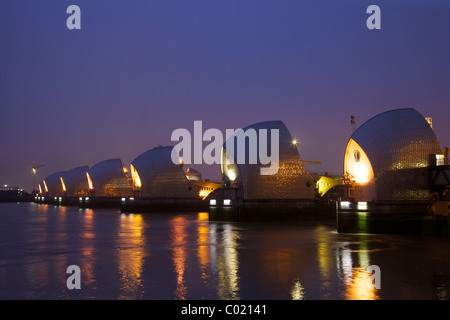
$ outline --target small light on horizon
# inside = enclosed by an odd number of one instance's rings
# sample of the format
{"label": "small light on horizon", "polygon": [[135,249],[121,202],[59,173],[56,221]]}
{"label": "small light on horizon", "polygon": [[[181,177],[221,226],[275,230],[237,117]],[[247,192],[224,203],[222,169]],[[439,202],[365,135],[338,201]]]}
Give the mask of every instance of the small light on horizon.
{"label": "small light on horizon", "polygon": [[297,139],[293,139],[292,142],[293,145],[297,147],[298,145],[298,140]]}

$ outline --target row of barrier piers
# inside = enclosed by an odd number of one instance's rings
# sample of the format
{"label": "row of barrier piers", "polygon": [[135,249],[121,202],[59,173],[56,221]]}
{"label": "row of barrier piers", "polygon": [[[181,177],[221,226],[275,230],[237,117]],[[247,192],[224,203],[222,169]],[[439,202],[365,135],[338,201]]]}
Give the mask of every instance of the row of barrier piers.
{"label": "row of barrier piers", "polygon": [[444,235],[450,235],[450,201],[416,202],[365,202],[333,201],[323,202],[315,200],[274,200],[244,201],[237,199],[209,199],[205,200],[187,199],[156,199],[148,200],[129,198],[105,198],[83,197],[70,198],[66,197],[51,197],[35,196],[34,203],[61,206],[77,206],[81,208],[113,208],[125,213],[154,212],[171,212],[178,213],[201,212],[208,212],[210,221],[277,221],[326,221],[335,223],[337,232],[342,233],[374,234],[381,233],[435,234]]}
{"label": "row of barrier piers", "polygon": [[54,197],[36,196],[33,202],[40,204],[44,204],[60,206],[77,206],[80,208],[110,208],[119,210],[122,212],[191,212],[208,211],[208,202],[197,199],[154,199],[148,200],[138,199],[131,197],[102,198],[96,197]]}
{"label": "row of barrier piers", "polygon": [[240,199],[233,198],[225,199],[207,199],[203,200],[199,199],[140,199],[131,197],[125,198],[68,197],[57,197],[35,196],[34,203],[61,206],[77,206],[80,208],[113,208],[125,213],[154,212],[172,212],[177,213],[200,212],[209,212],[209,220],[220,221],[270,221],[277,220],[281,221],[290,220],[314,220],[321,219],[332,220],[336,218],[336,214],[334,202],[319,202],[313,199],[305,200],[262,200],[244,201]]}

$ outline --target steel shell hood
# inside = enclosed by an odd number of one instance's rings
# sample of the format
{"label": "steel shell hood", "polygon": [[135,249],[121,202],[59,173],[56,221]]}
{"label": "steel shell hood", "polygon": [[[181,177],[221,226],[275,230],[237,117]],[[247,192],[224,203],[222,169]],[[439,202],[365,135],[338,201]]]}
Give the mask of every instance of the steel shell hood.
{"label": "steel shell hood", "polygon": [[146,151],[131,162],[131,169],[135,188],[139,188],[141,193],[141,198],[191,198],[193,199],[197,197],[196,190],[187,178],[180,164],[174,164],[171,157],[173,146],[167,146],[163,147],[159,147]]}
{"label": "steel shell hood", "polygon": [[392,200],[425,199],[429,197],[427,174],[427,169],[433,156],[442,152],[439,142],[432,128],[422,115],[413,108],[407,108],[388,111],[380,114],[370,119],[360,126],[352,135],[349,144],[352,140],[360,146],[369,160],[373,171],[377,200]]}
{"label": "steel shell hood", "polygon": [[[307,171],[300,157],[296,144],[293,144],[293,138],[282,121],[268,121],[251,125],[241,129],[245,132],[251,132],[249,129],[257,133],[256,139],[253,143],[257,145],[250,148],[250,142],[245,144],[245,163],[239,163],[239,155],[236,146],[239,143],[236,134],[229,138],[223,146],[222,153],[222,171],[225,185],[231,186],[233,185],[239,189],[240,195],[243,199],[310,199],[314,198],[314,179]],[[276,173],[272,174],[262,174],[264,169],[269,167],[269,164],[265,164],[261,160],[259,156],[256,163],[251,161],[252,153],[260,155],[261,147],[266,148],[267,154],[273,156],[274,150],[272,150],[273,142],[278,142],[278,160]],[[230,139],[235,139],[234,150],[226,150],[229,145]],[[272,132],[278,132],[278,136],[276,135],[272,136]],[[271,140],[278,137],[278,141]],[[270,162],[270,166],[274,164]]]}
{"label": "steel shell hood", "polygon": [[123,165],[120,159],[109,159],[101,162],[91,167],[88,173],[93,185],[94,193],[95,197],[129,197],[132,193],[132,186],[124,171]]}
{"label": "steel shell hood", "polygon": [[88,184],[87,177],[86,173],[90,171],[88,166],[82,166],[80,167],[74,168],[66,172],[62,177],[64,185],[66,189],[65,196],[70,197],[84,196],[88,195]]}
{"label": "steel shell hood", "polygon": [[61,181],[61,177],[67,172],[65,171],[61,171],[52,174],[46,177],[43,181],[44,186],[46,186],[46,190],[44,190],[47,194],[49,196],[54,197],[58,197],[63,196],[63,189]]}

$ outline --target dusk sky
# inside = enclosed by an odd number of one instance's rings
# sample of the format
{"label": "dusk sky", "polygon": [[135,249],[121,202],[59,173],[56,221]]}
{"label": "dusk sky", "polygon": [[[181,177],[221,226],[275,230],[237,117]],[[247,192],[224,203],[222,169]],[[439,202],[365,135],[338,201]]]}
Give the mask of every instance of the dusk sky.
{"label": "dusk sky", "polygon": [[[281,120],[299,141],[300,156],[305,160],[323,161],[321,165],[308,165],[310,172],[342,173],[344,150],[352,131],[350,116],[355,115],[358,126],[379,113],[396,108],[413,107],[425,116],[432,116],[434,128],[442,147],[450,145],[450,1],[442,0],[353,0],[164,0],[94,1],[0,0],[0,184],[17,185],[31,192],[33,180],[29,168],[33,161],[47,163],[38,173],[37,182],[54,172],[86,165],[90,167],[103,160],[120,157],[127,166],[140,154],[158,145],[174,145],[170,135],[177,127],[193,131],[194,120],[203,120],[203,128],[236,129],[261,121]],[[66,8],[73,3],[81,8],[81,30],[68,30]],[[373,3],[381,8],[381,30],[368,30],[366,8]],[[192,166],[203,172],[203,178],[220,179],[220,166]]]}

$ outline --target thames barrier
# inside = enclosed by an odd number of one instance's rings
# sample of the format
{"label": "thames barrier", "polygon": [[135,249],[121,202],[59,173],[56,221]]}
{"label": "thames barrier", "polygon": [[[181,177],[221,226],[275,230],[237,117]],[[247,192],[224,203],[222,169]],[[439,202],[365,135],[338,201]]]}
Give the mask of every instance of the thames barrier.
{"label": "thames barrier", "polygon": [[[352,133],[343,152],[343,175],[316,174],[308,172],[298,150],[296,142],[282,121],[259,122],[248,126],[242,130],[277,130],[279,138],[277,173],[263,176],[260,169],[267,168],[267,164],[260,161],[240,163],[237,158],[236,143],[233,150],[225,142],[221,149],[221,181],[210,181],[202,178],[202,173],[186,166],[181,157],[178,164],[172,161],[174,146],[160,146],[149,150],[136,157],[127,168],[119,158],[106,160],[89,167],[83,166],[49,175],[38,184],[38,189],[32,196],[31,201],[42,204],[77,206],[84,208],[106,207],[117,208],[124,212],[208,212],[210,220],[220,221],[335,220],[337,232],[346,233],[430,233],[449,234],[449,209],[450,167],[448,163],[448,148],[442,148],[431,125],[424,116],[411,107],[384,112],[369,119]],[[254,142],[260,146],[265,143],[269,151],[271,140],[263,141],[257,135]],[[252,150],[249,143],[244,147],[246,159],[250,158]],[[227,139],[237,139],[235,134]]]}

